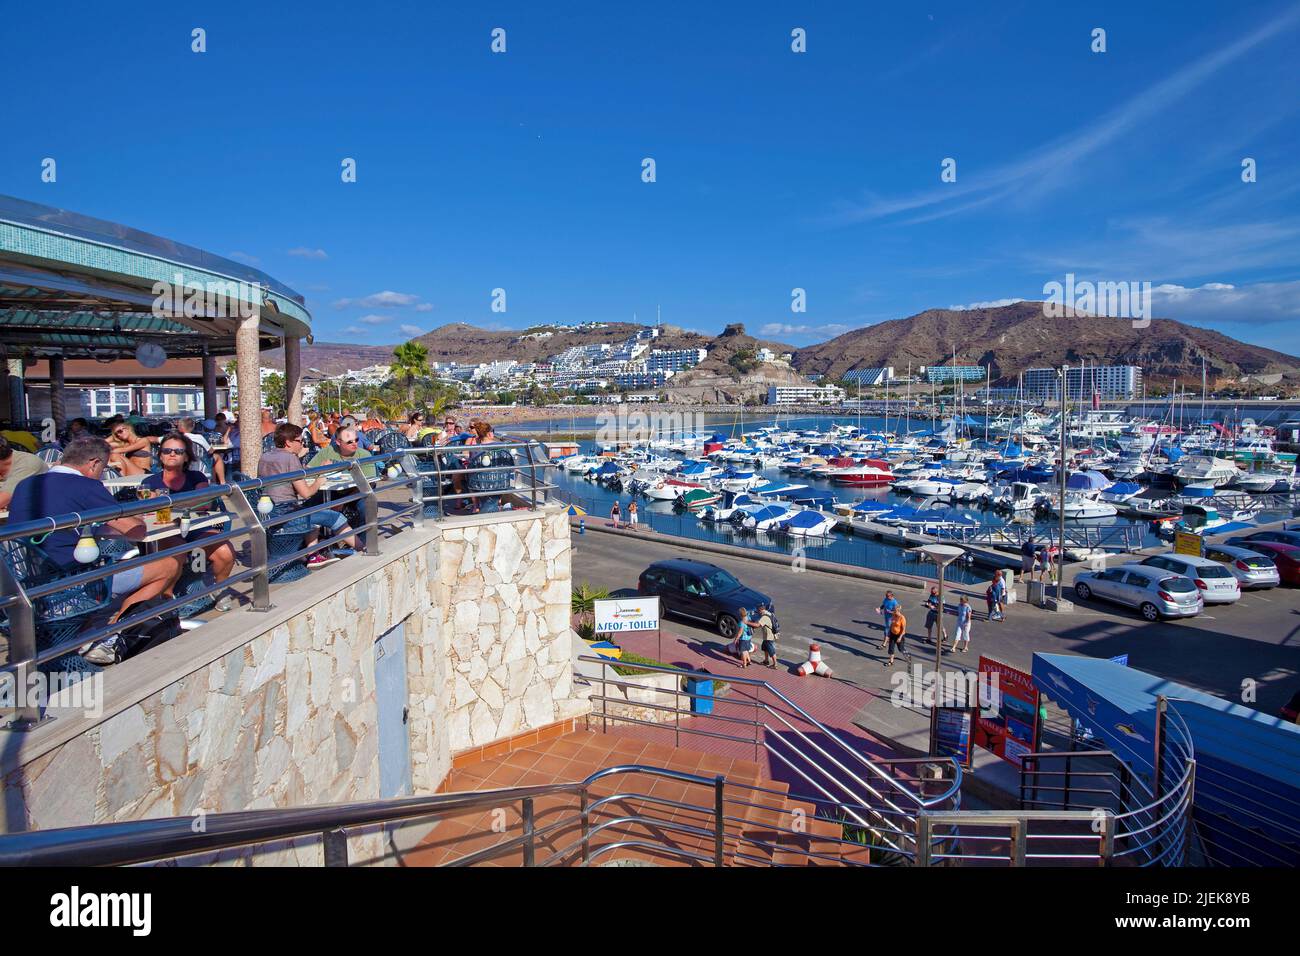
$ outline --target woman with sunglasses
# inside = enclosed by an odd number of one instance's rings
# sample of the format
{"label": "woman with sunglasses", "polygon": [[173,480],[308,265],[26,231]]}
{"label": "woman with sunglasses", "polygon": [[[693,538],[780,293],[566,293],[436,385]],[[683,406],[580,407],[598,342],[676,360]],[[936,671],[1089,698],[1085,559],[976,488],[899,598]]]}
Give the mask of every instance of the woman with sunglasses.
{"label": "woman with sunglasses", "polygon": [[[193,459],[190,443],[183,433],[174,430],[161,438],[159,451],[161,470],[146,477],[141,483],[141,487],[157,494],[178,494],[207,488],[210,482],[203,473],[191,467]],[[229,542],[220,542],[204,548],[215,583],[219,584],[229,576],[236,560],[233,548]],[[186,536],[185,541],[197,541],[216,532],[208,529],[192,532]],[[218,604],[218,610],[229,610],[230,598],[224,597]]]}
{"label": "woman with sunglasses", "polygon": [[152,470],[152,455],[149,446],[159,443],[160,439],[155,436],[141,437],[135,432],[134,427],[124,420],[115,424],[108,439],[112,453],[110,457],[109,466],[115,469],[123,476],[147,474]]}
{"label": "woman with sunglasses", "polygon": [[409,415],[407,423],[400,430],[412,444],[418,441],[421,436],[424,429],[425,416],[422,413],[416,412]]}

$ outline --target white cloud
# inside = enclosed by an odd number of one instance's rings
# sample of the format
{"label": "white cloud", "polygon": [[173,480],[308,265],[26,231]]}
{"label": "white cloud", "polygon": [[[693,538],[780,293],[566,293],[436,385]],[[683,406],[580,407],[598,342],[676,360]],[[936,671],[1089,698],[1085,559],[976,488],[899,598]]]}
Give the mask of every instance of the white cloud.
{"label": "white cloud", "polygon": [[1027,300],[1019,298],[1004,298],[996,300],[984,302],[976,302],[963,305],[956,304],[948,306],[949,310],[958,311],[963,311],[1002,307],[1022,302]]}
{"label": "white cloud", "polygon": [[345,298],[337,300],[333,303],[335,308],[342,309],[354,306],[365,308],[377,308],[406,307],[416,304],[419,300],[419,296],[391,291],[384,291],[357,299]]}
{"label": "white cloud", "polygon": [[[1300,7],[1296,7],[1232,42],[1216,46],[1213,51],[1144,90],[1088,125],[1072,131],[1031,151],[1022,159],[972,175],[966,174],[959,182],[896,199],[870,195],[860,202],[841,202],[826,222],[831,225],[844,225],[930,209],[912,222],[928,221],[975,208],[992,201],[1020,196],[1031,190],[1039,194],[1067,180],[1064,174],[1077,164],[1112,146],[1126,135],[1141,130],[1177,101],[1257,46],[1296,26],[1300,16]],[[939,172],[936,156],[935,176]]]}
{"label": "white cloud", "polygon": [[358,320],[365,325],[374,326],[390,322],[392,317],[374,314],[367,314]]}
{"label": "white cloud", "polygon": [[328,256],[324,249],[316,248],[314,249],[300,246],[287,250],[289,256],[320,260],[328,259]]}
{"label": "white cloud", "polygon": [[346,333],[361,335],[368,334],[368,330],[355,326],[348,326],[345,330]]}
{"label": "white cloud", "polygon": [[434,306],[430,303],[421,303],[415,306],[415,311],[418,312],[425,313],[433,311]]}
{"label": "white cloud", "polygon": [[759,330],[760,335],[767,336],[823,336],[834,337],[850,330],[850,326],[839,324],[828,324],[817,326],[788,324],[784,323],[769,323],[762,326]]}
{"label": "white cloud", "polygon": [[1155,317],[1164,317],[1200,325],[1240,324],[1249,326],[1300,320],[1300,280],[1296,281],[1240,285],[1212,282],[1193,287],[1165,283],[1152,288],[1152,310]]}
{"label": "white cloud", "polygon": [[403,324],[398,327],[402,333],[413,338],[423,334],[423,330],[418,326],[407,324]]}

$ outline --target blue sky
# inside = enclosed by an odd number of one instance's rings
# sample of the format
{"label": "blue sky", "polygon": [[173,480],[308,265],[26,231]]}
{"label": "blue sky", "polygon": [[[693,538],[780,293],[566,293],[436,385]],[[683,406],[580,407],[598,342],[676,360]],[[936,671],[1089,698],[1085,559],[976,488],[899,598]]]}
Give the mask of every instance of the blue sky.
{"label": "blue sky", "polygon": [[[262,4],[56,3],[9,10],[0,24],[9,74],[0,157],[0,192],[115,220],[254,264],[308,296],[318,340],[390,343],[450,321],[519,329],[539,322],[662,318],[683,327],[714,333],[730,322],[799,345],[928,308],[1038,297],[1049,280],[1151,281],[1157,314],[1215,327],[1239,339],[1300,353],[1300,2],[975,3],[514,4],[322,3],[295,12]],[[57,159],[57,183],[40,182],[42,158]],[[207,53],[191,53],[192,28],[207,30]],[[357,183],[340,181],[342,158],[357,160]],[[505,28],[507,52],[492,54],[490,30]],[[807,30],[807,53],[791,52],[793,28]],[[807,312],[790,311],[794,287],[807,290]],[[940,182],[942,160],[956,159],[957,182]],[[1256,160],[1257,182],[1241,182],[1242,158]],[[1106,29],[1106,53],[1091,52],[1093,28]],[[493,288],[506,289],[507,312],[491,311]],[[655,159],[657,182],[641,182],[643,158]]]}

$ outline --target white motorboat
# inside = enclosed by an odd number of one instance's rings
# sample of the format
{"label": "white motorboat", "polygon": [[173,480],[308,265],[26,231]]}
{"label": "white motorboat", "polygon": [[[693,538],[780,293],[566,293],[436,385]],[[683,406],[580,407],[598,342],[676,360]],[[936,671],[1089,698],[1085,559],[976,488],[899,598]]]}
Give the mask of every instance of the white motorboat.
{"label": "white motorboat", "polygon": [[[1064,517],[1068,520],[1076,520],[1113,517],[1117,515],[1118,511],[1114,504],[1096,499],[1087,495],[1067,493],[1065,497],[1064,510]],[[1057,499],[1050,499],[1047,507],[1055,514],[1061,514],[1061,509]]]}
{"label": "white motorboat", "polygon": [[1236,479],[1241,475],[1241,471],[1234,462],[1211,455],[1192,455],[1183,459],[1172,471],[1172,476],[1180,485],[1199,484],[1208,484],[1214,487],[1221,487]]}

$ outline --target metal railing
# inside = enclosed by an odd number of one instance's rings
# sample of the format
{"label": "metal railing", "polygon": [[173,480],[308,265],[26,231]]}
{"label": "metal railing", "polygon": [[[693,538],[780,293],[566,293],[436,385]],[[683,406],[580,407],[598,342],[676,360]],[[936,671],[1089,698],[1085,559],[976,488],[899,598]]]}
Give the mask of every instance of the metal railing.
{"label": "metal railing", "polygon": [[[8,675],[24,686],[31,670],[75,650],[167,616],[241,584],[250,584],[248,611],[271,610],[271,577],[284,567],[350,537],[364,538],[366,555],[381,555],[381,528],[393,536],[407,526],[422,526],[426,516],[448,515],[448,504],[490,498],[534,509],[546,502],[552,486],[542,478],[550,462],[537,456],[536,441],[508,441],[491,445],[409,448],[311,467],[273,477],[248,479],[178,494],[156,494],[146,500],[124,501],[115,506],[0,526],[0,542],[30,542],[54,531],[83,530],[123,518],[139,518],[166,508],[180,515],[180,533],[184,537],[189,513],[215,507],[231,516],[225,526],[196,539],[121,560],[114,560],[41,583],[21,580],[5,555],[0,554],[0,604],[8,645],[6,662],[0,666],[0,680]],[[245,568],[235,570],[222,582],[204,580],[176,595],[110,621],[106,613],[93,617],[72,637],[38,649],[37,630],[45,621],[36,620],[35,602],[68,589],[82,587],[166,558],[186,559],[224,541],[243,553]],[[354,506],[361,520],[292,553],[269,555],[268,533],[317,512]],[[274,487],[342,472],[346,474],[322,500],[280,515],[260,515],[253,502]],[[525,461],[477,468],[469,467],[459,459],[482,449],[522,451]],[[490,472],[509,472],[509,486],[488,491],[457,491],[455,478]],[[39,704],[29,702],[15,709],[10,729],[27,729],[40,721]],[[459,467],[445,468],[439,457],[451,454]],[[433,458],[432,466],[421,467],[420,458]],[[143,535],[126,536],[131,543]]]}
{"label": "metal railing", "polygon": [[[130,821],[0,836],[0,866],[118,866],[151,863],[245,848],[274,847],[290,840],[319,835],[324,866],[350,866],[349,837],[416,821],[433,825],[474,811],[515,809],[516,822],[499,830],[496,843],[442,859],[435,865],[461,867],[487,863],[508,857],[524,867],[589,866],[610,855],[661,857],[702,865],[805,865],[812,862],[864,866],[892,862],[890,855],[854,836],[829,817],[845,805],[816,803],[824,815],[819,823],[807,820],[801,807],[790,805],[782,791],[727,779],[638,764],[602,768],[580,781],[495,790],[311,807],[205,814],[202,828],[195,827],[193,817]],[[601,782],[614,776],[660,779],[686,784],[689,792],[709,794],[708,803],[671,798],[630,788],[625,780],[611,793],[598,792]],[[483,835],[470,832],[436,845],[444,851]],[[577,807],[538,804],[559,797],[573,798]]]}
{"label": "metal railing", "polygon": [[[950,757],[896,758],[872,760],[764,680],[728,675],[724,682],[745,692],[737,698],[719,698],[682,689],[681,681],[717,681],[718,674],[640,662],[630,665],[640,671],[676,676],[673,687],[664,688],[610,676],[609,670],[623,665],[602,656],[581,656],[580,661],[601,665],[600,692],[589,694],[589,700],[600,707],[588,719],[599,720],[603,732],[611,722],[652,727],[672,732],[679,747],[683,734],[742,743],[753,750],[755,763],[765,752],[775,765],[786,767],[806,788],[810,800],[841,813],[844,824],[869,837],[867,845],[914,861],[917,857],[915,818],[919,813],[960,807],[961,765]],[[709,728],[681,722],[702,716],[690,709],[692,700],[714,700],[714,712],[706,716]],[[671,716],[672,724],[618,712],[630,706]],[[749,712],[747,718],[718,713],[718,702]],[[637,700],[610,695],[610,687],[644,692]],[[672,694],[672,704],[647,702],[646,696]]]}

